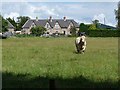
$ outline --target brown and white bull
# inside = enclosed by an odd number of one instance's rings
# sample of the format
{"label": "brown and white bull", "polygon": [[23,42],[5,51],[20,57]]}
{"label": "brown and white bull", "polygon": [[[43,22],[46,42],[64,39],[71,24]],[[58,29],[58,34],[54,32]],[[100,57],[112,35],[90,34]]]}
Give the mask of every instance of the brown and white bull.
{"label": "brown and white bull", "polygon": [[77,37],[75,41],[76,48],[78,53],[84,53],[86,48],[86,38],[83,34],[83,36]]}

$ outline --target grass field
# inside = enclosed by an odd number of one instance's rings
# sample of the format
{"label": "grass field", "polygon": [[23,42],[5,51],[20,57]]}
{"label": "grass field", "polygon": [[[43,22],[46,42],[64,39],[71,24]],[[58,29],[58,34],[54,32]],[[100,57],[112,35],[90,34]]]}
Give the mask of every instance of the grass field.
{"label": "grass field", "polygon": [[26,88],[48,88],[49,86],[49,79],[54,79],[56,87],[61,88],[66,88],[97,87],[117,87],[118,79],[118,38],[87,38],[87,46],[85,54],[77,54],[75,51],[75,47],[74,42],[75,38],[39,38],[35,37],[33,38],[10,38],[2,41],[2,62],[3,84],[3,88],[17,88],[21,87]]}

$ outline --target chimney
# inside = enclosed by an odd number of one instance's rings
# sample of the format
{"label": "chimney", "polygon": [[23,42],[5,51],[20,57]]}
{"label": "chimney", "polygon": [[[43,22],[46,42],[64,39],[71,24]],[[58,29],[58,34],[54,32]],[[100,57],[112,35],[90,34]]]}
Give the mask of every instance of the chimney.
{"label": "chimney", "polygon": [[36,21],[38,21],[38,17],[36,17]]}
{"label": "chimney", "polygon": [[66,17],[65,16],[63,17],[64,21],[66,21]]}
{"label": "chimney", "polygon": [[49,21],[52,22],[52,16],[50,16]]}

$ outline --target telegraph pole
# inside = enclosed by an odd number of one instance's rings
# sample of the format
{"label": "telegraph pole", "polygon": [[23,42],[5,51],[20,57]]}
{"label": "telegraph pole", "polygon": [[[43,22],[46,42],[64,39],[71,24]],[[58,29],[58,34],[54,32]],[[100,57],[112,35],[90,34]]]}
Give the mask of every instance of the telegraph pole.
{"label": "telegraph pole", "polygon": [[104,18],[104,25],[105,23],[105,16]]}

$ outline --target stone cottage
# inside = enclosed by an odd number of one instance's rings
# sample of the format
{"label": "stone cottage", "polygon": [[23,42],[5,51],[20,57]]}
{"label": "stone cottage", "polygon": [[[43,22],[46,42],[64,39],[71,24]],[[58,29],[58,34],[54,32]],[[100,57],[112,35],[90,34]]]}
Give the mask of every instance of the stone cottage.
{"label": "stone cottage", "polygon": [[26,34],[30,34],[31,32],[30,31],[32,27],[38,26],[42,26],[46,28],[47,29],[46,33],[52,35],[53,34],[57,34],[55,33],[59,34],[70,35],[71,34],[70,29],[71,27],[75,27],[77,30],[78,32],[79,28],[79,24],[75,21],[72,19],[68,19],[65,17],[62,19],[52,19],[51,15],[49,19],[41,19],[35,18],[37,19],[31,19],[26,22],[23,26],[22,33]]}

